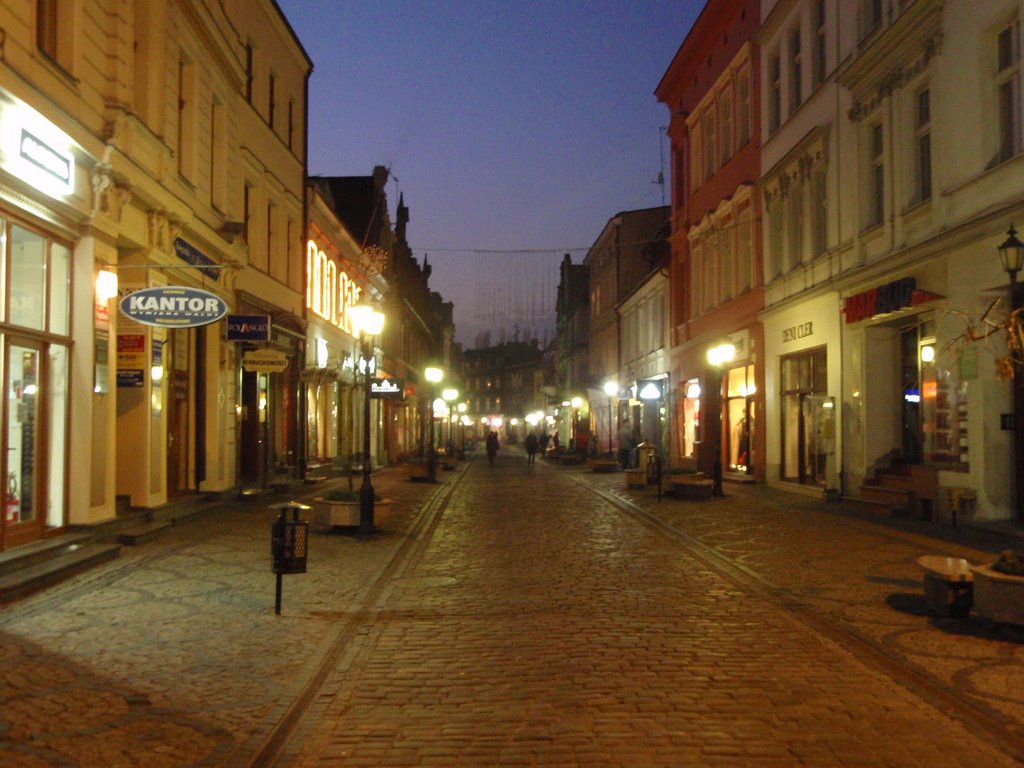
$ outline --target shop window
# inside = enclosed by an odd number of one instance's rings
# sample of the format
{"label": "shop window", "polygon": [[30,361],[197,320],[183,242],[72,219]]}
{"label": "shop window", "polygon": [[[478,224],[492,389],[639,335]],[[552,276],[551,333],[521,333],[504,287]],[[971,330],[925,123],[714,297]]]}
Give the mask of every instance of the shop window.
{"label": "shop window", "polygon": [[741,472],[753,473],[753,459],[751,454],[756,416],[755,401],[756,387],[754,379],[754,365],[746,365],[729,370],[727,374],[727,397],[725,410],[727,447],[726,452],[730,469]]}
{"label": "shop window", "polygon": [[683,384],[683,397],[679,399],[678,408],[679,412],[677,422],[679,431],[678,438],[680,449],[680,456],[684,458],[694,458],[696,454],[696,445],[700,439],[701,415],[701,389],[698,379],[692,379]]}
{"label": "shop window", "polygon": [[782,452],[781,478],[788,481],[825,486],[825,456],[821,451],[815,450],[817,429],[811,419],[814,409],[804,407],[809,398],[821,398],[827,395],[827,356],[825,347],[786,357],[781,360],[782,403],[781,426]]}
{"label": "shop window", "polygon": [[10,303],[7,314],[7,319],[11,324],[36,330],[45,330],[46,310],[46,288],[47,244],[45,239],[40,235],[15,225],[11,227],[10,238]]}

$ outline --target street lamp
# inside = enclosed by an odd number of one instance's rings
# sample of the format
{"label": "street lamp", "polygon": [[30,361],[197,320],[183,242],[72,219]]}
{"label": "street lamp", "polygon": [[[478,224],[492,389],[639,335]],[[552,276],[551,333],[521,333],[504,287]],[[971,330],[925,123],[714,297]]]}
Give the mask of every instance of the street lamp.
{"label": "street lamp", "polygon": [[[428,479],[431,483],[436,481],[436,456],[434,446],[434,418],[432,398],[428,400],[429,429],[428,444]],[[424,374],[427,381],[431,383],[431,395],[432,395],[438,383],[442,381],[444,375],[443,370],[437,367],[430,366],[425,369]]]}
{"label": "street lamp", "polygon": [[453,415],[454,401],[458,399],[459,393],[457,389],[453,388],[445,388],[442,392],[442,399],[447,403],[448,411],[448,430],[447,453],[450,458],[454,455],[453,435],[453,428],[452,419]]}
{"label": "street lamp", "polygon": [[[1024,456],[1024,427],[1016,422],[1024,411],[1024,386],[1021,355],[1021,351],[1019,347],[1011,343],[1008,348],[1010,366],[1014,428],[1014,464],[1016,499],[1015,503],[1020,516],[1021,503],[1024,498],[1024,474],[1021,470],[1021,460]],[[1017,287],[1017,274],[1024,266],[1024,244],[1017,237],[1016,229],[1011,225],[1008,231],[1008,237],[998,248],[1004,271],[1008,273],[1010,284],[1009,329],[1012,336],[1018,325],[1017,314],[1020,306]]]}
{"label": "street lamp", "polygon": [[719,400],[717,406],[717,414],[714,420],[714,427],[715,433],[712,496],[723,496],[722,482],[721,439],[723,403],[721,394],[722,388],[722,368],[735,358],[735,346],[726,342],[711,348],[707,352],[707,360],[709,364],[718,374]]}
{"label": "street lamp", "polygon": [[467,418],[466,413],[468,409],[467,403],[462,402],[457,405],[457,410],[459,414],[460,434],[460,458],[465,460],[465,430]]}
{"label": "street lamp", "polygon": [[359,530],[361,534],[371,534],[374,530],[374,492],[371,480],[370,405],[371,394],[370,367],[372,353],[371,338],[380,334],[384,323],[384,314],[368,303],[361,303],[354,306],[349,310],[355,332],[361,341],[361,352],[364,368],[364,399],[362,484],[360,490],[360,517]]}
{"label": "street lamp", "polygon": [[613,428],[612,424],[613,418],[612,407],[612,398],[618,394],[618,385],[616,381],[612,380],[607,380],[604,385],[603,388],[608,398],[608,455],[610,459],[614,456],[613,447]]}

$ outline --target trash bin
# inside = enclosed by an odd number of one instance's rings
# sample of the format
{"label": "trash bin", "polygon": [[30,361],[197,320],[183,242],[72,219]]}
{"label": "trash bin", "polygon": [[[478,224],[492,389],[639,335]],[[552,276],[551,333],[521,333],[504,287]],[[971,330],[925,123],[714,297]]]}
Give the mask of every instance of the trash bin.
{"label": "trash bin", "polygon": [[658,484],[658,474],[656,460],[656,446],[647,442],[642,442],[637,445],[638,467],[646,472],[648,485]]}

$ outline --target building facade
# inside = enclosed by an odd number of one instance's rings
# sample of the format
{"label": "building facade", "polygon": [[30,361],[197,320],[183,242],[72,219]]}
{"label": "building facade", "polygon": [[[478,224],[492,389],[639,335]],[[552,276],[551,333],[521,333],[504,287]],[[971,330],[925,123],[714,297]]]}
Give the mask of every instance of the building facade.
{"label": "building facade", "polygon": [[[765,478],[764,379],[764,338],[759,312],[765,306],[758,225],[762,215],[757,185],[760,174],[760,89],[759,48],[755,38],[760,22],[760,3],[749,0],[713,0],[704,7],[655,91],[671,112],[668,130],[672,148],[672,256],[670,268],[671,366],[675,416],[669,463],[712,473],[717,463],[728,473],[761,479]],[[709,363],[709,349],[731,347],[732,354],[715,366]]]}

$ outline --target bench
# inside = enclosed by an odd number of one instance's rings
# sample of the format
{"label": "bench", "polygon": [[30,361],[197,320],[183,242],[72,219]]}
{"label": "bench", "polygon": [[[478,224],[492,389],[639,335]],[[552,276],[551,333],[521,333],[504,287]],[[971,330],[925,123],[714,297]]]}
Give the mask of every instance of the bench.
{"label": "bench", "polygon": [[626,488],[641,488],[647,486],[647,474],[646,469],[633,469],[626,469],[624,475],[625,473]]}
{"label": "bench", "polygon": [[618,462],[614,459],[592,459],[590,463],[592,471],[597,473],[606,472],[615,472],[618,468]]}
{"label": "bench", "polygon": [[965,559],[938,555],[926,555],[918,558],[917,563],[923,572],[924,594],[929,611],[941,617],[965,618],[969,613],[973,602],[973,576],[969,562]]}

